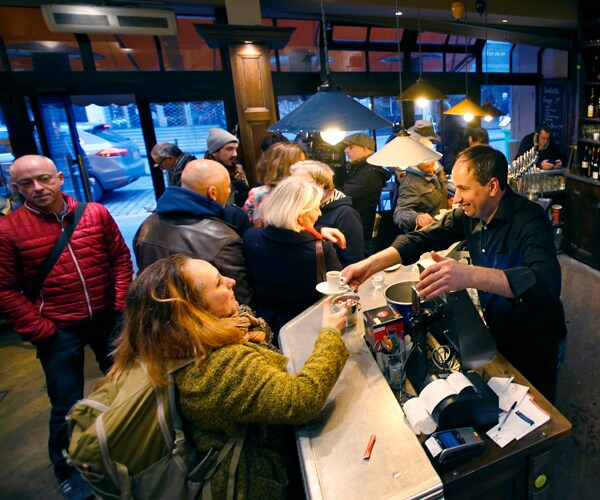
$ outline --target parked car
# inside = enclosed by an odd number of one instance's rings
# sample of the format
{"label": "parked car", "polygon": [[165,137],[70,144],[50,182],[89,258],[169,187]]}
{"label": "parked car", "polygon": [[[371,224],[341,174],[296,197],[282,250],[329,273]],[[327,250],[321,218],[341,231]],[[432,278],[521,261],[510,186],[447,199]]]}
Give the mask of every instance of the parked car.
{"label": "parked car", "polygon": [[[139,149],[135,143],[127,138],[110,130],[110,124],[77,124],[77,128],[80,144],[87,159],[93,198],[96,201],[100,200],[104,192],[120,188],[136,180],[147,173],[146,168],[146,161],[141,155]],[[5,178],[9,179],[8,169],[14,160],[8,141],[8,134],[5,127],[0,127],[0,161]],[[68,134],[67,125],[61,125],[61,132]],[[65,191],[69,192],[69,183],[65,183]]]}

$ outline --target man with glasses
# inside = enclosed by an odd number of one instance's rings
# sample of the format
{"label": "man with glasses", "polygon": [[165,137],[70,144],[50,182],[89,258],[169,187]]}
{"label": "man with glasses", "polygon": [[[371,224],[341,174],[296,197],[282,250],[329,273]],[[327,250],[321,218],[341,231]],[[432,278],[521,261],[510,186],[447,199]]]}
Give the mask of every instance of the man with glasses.
{"label": "man with glasses", "polygon": [[390,247],[360,262],[349,266],[342,271],[349,285],[356,287],[374,273],[394,264],[413,264],[425,251],[445,249],[455,242],[464,240],[474,265],[470,266],[431,252],[431,257],[436,262],[421,273],[417,289],[422,298],[433,298],[446,292],[471,288],[477,289],[488,327],[501,353],[550,401],[555,399],[559,346],[563,344],[567,334],[563,306],[560,299],[561,271],[556,255],[553,231],[546,212],[539,205],[516,194],[507,184],[507,161],[503,154],[488,146],[478,145],[462,151],[454,166],[453,177],[456,188],[454,200],[460,207],[447,213],[441,220],[421,230],[398,236]]}
{"label": "man with glasses", "polygon": [[93,497],[92,492],[76,470],[68,464],[62,453],[69,445],[66,417],[72,405],[83,397],[84,377],[84,351],[87,344],[91,347],[102,371],[106,373],[112,363],[110,355],[113,339],[133,272],[129,251],[115,222],[104,206],[93,202],[88,203],[66,246],[40,286],[32,290],[37,274],[65,227],[73,218],[77,201],[60,191],[65,179],[50,159],[34,154],[16,159],[9,169],[14,185],[26,200],[23,206],[0,220],[0,313],[24,339],[34,344],[45,375],[47,390],[51,405],[49,428],[49,454],[61,492],[66,498],[81,499]]}
{"label": "man with glasses", "polygon": [[169,186],[181,186],[181,174],[186,165],[191,161],[197,158],[190,153],[184,153],[177,145],[166,142],[162,142],[155,145],[151,151],[151,157],[154,163],[153,166],[167,172],[168,182]]}

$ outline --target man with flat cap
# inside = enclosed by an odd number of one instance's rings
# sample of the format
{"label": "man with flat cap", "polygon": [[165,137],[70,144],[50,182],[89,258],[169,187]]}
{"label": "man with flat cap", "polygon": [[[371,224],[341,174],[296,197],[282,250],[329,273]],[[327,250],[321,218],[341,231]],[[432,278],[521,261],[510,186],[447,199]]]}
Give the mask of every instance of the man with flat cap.
{"label": "man with flat cap", "polygon": [[229,203],[233,203],[239,207],[243,206],[247,198],[249,190],[249,185],[243,166],[237,163],[237,152],[239,145],[239,141],[236,136],[223,129],[217,128],[210,128],[207,140],[207,150],[205,154],[205,159],[210,159],[218,162],[226,168],[231,179],[232,191],[230,196]]}
{"label": "man with flat cap", "polygon": [[368,254],[372,253],[374,244],[372,240],[372,236],[376,213],[382,190],[385,186],[391,175],[385,168],[369,164],[366,159],[372,155],[375,148],[375,140],[370,136],[363,133],[356,133],[346,137],[342,143],[345,147],[345,152],[348,158],[345,178],[341,191],[352,198],[352,204],[361,217],[363,228],[363,235],[365,242],[365,249]]}
{"label": "man with flat cap", "polygon": [[222,275],[235,279],[234,293],[241,304],[249,304],[252,297],[242,247],[242,241],[234,227],[224,221],[224,208],[231,191],[230,179],[227,170],[218,162],[211,160],[195,160],[188,163],[181,176],[181,187],[169,185],[157,203],[156,212],[146,219],[139,228],[133,240],[135,255],[140,271],[159,259],[178,253],[208,261],[217,268]]}

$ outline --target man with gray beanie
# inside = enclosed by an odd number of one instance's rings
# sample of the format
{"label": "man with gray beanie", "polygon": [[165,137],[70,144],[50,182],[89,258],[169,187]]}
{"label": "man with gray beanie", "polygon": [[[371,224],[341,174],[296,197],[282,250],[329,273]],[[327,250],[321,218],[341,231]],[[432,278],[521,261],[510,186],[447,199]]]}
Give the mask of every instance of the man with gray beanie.
{"label": "man with gray beanie", "polygon": [[233,203],[238,206],[242,207],[248,195],[249,187],[247,178],[243,167],[237,163],[237,151],[239,144],[238,138],[234,135],[223,129],[217,128],[210,128],[207,140],[207,151],[205,155],[205,159],[212,159],[222,164],[227,170],[230,176],[232,187],[229,203]]}

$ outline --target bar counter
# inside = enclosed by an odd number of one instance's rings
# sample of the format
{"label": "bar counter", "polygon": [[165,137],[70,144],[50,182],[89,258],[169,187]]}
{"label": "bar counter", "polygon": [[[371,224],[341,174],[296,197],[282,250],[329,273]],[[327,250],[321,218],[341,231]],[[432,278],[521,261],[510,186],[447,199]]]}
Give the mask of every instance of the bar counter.
{"label": "bar counter", "polygon": [[[363,339],[364,328],[361,311],[358,324],[346,331],[344,337],[350,356],[319,417],[296,430],[297,442],[307,497],[311,499],[372,499],[487,498],[551,498],[555,443],[568,435],[572,425],[500,355],[480,370],[485,377],[509,373],[515,376],[515,382],[530,386],[537,403],[552,415],[550,421],[522,439],[500,448],[485,436],[486,448],[482,456],[437,473],[427,457],[418,439],[407,424],[400,406]],[[283,353],[289,358],[288,369],[292,374],[299,371],[312,351],[321,323],[322,300],[287,324],[280,330],[280,343]],[[385,305],[383,290],[373,290],[370,278],[359,289],[362,311]],[[398,270],[385,274],[385,286],[400,281],[416,280],[416,274],[410,267],[401,266]],[[363,455],[373,433],[377,436],[370,460],[363,460]],[[540,487],[536,487],[536,481],[542,475],[548,480]]]}

